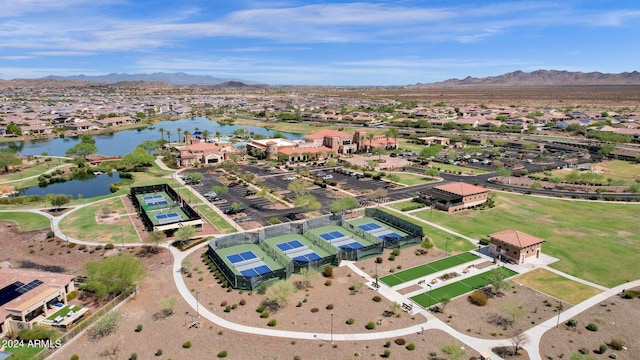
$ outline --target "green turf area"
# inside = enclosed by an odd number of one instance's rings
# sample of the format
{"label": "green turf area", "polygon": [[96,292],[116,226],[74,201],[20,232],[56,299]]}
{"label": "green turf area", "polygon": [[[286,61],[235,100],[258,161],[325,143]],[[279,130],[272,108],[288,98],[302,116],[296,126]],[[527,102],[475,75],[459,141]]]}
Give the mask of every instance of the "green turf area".
{"label": "green turf area", "polygon": [[622,203],[575,201],[522,195],[498,192],[493,192],[495,199],[496,207],[490,210],[472,211],[450,214],[435,211],[432,215],[429,210],[415,212],[411,214],[431,221],[477,239],[485,238],[489,234],[507,229],[514,229],[546,240],[541,251],[561,260],[549,266],[574,276],[608,287],[612,287],[640,277],[640,267],[632,265],[637,263],[637,255],[640,251],[640,223],[637,216],[640,209],[637,203]]}
{"label": "green turf area", "polygon": [[575,305],[601,292],[599,289],[574,281],[552,272],[542,268],[538,268],[524,274],[520,275],[512,280],[534,289],[552,296],[567,303]]}
{"label": "green turf area", "polygon": [[[447,297],[452,299],[476,289],[484,287],[490,283],[490,274],[498,270],[500,268],[496,268],[489,271],[460,280],[450,284],[427,291],[411,298],[414,302],[427,309],[430,305],[434,305],[440,302],[443,297]],[[503,267],[508,273],[509,278],[510,277],[518,274],[516,272]]]}
{"label": "green turf area", "polygon": [[388,180],[409,186],[421,184],[425,184],[434,181],[434,179],[428,176],[411,173],[395,172],[391,172],[386,175],[383,179]]}
{"label": "green turf area", "polygon": [[231,224],[224,219],[207,204],[201,204],[194,206],[195,210],[196,208],[199,215],[208,221],[219,230],[222,234],[232,233],[238,231]]}
{"label": "green turf area", "polygon": [[52,315],[47,318],[48,320],[52,320],[52,321],[58,317],[59,316],[64,317],[71,311],[77,312],[78,311],[82,309],[81,307],[77,306],[63,306],[60,310],[56,312]]}
{"label": "green turf area", "polygon": [[409,200],[405,201],[403,201],[391,204],[387,204],[387,206],[395,210],[400,211],[409,211],[419,209],[425,207],[426,207],[426,205],[422,203],[416,202]]}
{"label": "green turf area", "polygon": [[12,347],[6,347],[4,351],[13,354],[9,359],[31,359],[29,360],[38,359],[42,359],[42,354],[41,353],[45,348],[39,347],[28,346],[28,341],[23,341],[24,346]]}
{"label": "green turf area", "polygon": [[382,277],[379,280],[389,286],[394,286],[406,282],[411,281],[424,276],[444,270],[458,265],[478,259],[478,256],[468,252],[466,252],[429,263],[421,265],[396,273]]}
{"label": "green turf area", "polygon": [[[126,210],[120,198],[115,198],[86,206],[82,210],[73,212],[64,218],[60,223],[60,229],[70,237],[82,240],[106,243],[128,243],[139,242],[139,238],[137,233],[128,216],[124,216]],[[112,218],[101,218],[105,213],[114,211],[122,216],[118,219]]]}
{"label": "green turf area", "polygon": [[1,217],[3,221],[13,221],[17,223],[19,227],[20,231],[28,231],[38,229],[46,228],[50,228],[51,223],[49,219],[42,215],[26,212],[1,212]]}

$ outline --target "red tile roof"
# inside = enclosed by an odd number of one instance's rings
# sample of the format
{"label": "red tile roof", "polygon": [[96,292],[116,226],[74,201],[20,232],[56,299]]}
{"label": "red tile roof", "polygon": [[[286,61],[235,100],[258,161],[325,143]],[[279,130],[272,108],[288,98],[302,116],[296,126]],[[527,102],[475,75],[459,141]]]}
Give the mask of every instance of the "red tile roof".
{"label": "red tile roof", "polygon": [[322,139],[326,137],[332,137],[350,135],[346,133],[341,131],[330,129],[325,129],[315,133],[307,135],[303,138],[308,139]]}
{"label": "red tile roof", "polygon": [[321,152],[335,152],[334,150],[328,147],[322,146],[321,147],[317,147],[295,148],[291,147],[283,148],[278,150],[279,152],[288,155],[297,154],[312,153],[310,154]]}
{"label": "red tile roof", "polygon": [[539,244],[546,240],[515,230],[510,229],[499,232],[491,234],[489,236],[498,240],[517,247],[522,248],[534,245]]}
{"label": "red tile roof", "polygon": [[484,188],[461,182],[454,182],[456,183],[451,183],[438,186],[435,187],[436,189],[447,192],[462,196],[467,196],[487,192],[490,190]]}

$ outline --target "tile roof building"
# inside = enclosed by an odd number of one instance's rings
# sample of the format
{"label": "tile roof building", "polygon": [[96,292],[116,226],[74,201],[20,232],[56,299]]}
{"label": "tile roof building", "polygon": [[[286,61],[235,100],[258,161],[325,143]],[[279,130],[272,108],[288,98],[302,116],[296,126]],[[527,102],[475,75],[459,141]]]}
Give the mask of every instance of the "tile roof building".
{"label": "tile roof building", "polygon": [[490,252],[500,260],[520,264],[524,263],[526,259],[532,257],[539,258],[541,251],[541,245],[545,240],[519,231],[510,229],[495,233],[489,235],[490,241],[489,246]]}

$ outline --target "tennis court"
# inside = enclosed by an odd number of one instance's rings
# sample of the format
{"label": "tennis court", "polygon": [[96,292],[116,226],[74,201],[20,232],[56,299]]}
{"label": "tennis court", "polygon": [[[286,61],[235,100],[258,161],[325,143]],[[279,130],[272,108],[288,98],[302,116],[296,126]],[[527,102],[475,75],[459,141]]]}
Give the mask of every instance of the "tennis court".
{"label": "tennis court", "polygon": [[287,242],[276,244],[277,247],[282,251],[286,253],[287,251],[306,246],[303,244],[298,240],[293,240]]}
{"label": "tennis court", "polygon": [[486,286],[491,283],[491,277],[493,273],[502,269],[508,272],[507,278],[517,275],[518,273],[504,267],[501,267],[452,283],[423,293],[410,298],[416,303],[424,308],[428,308],[430,305],[434,305],[440,302],[440,299],[445,296],[452,299],[469,292]]}
{"label": "tennis court", "polygon": [[249,260],[257,258],[257,256],[251,251],[244,251],[244,252],[228,255],[227,258],[234,266],[238,263]]}
{"label": "tennis court", "polygon": [[334,240],[346,237],[342,232],[338,231],[332,231],[327,233],[319,234],[319,235],[321,238],[327,241],[332,242],[332,240]]}
{"label": "tennis court", "polygon": [[429,263],[421,265],[396,273],[385,276],[380,278],[380,281],[389,286],[393,286],[410,281],[459,265],[478,259],[480,256],[467,252],[445,258]]}
{"label": "tennis court", "polygon": [[390,241],[402,238],[407,234],[403,234],[396,230],[393,230],[374,222],[365,223],[357,225],[358,228],[376,237],[381,240],[386,241]]}
{"label": "tennis court", "polygon": [[261,265],[254,267],[242,270],[239,270],[241,274],[245,277],[251,277],[263,275],[272,272],[270,268],[265,264],[263,262],[263,265]]}
{"label": "tennis court", "polygon": [[181,219],[178,213],[174,212],[170,213],[154,215],[157,221],[160,225],[166,224],[178,221],[182,220]]}

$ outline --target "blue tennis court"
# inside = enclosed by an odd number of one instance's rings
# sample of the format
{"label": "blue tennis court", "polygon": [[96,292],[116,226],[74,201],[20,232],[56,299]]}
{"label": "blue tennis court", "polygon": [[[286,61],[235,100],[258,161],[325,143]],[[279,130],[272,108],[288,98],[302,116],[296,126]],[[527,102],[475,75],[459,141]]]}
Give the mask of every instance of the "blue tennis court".
{"label": "blue tennis court", "polygon": [[245,252],[229,255],[228,254],[227,258],[231,263],[236,264],[236,263],[256,258],[258,257],[251,251],[245,251]]}
{"label": "blue tennis court", "polygon": [[271,272],[271,269],[266,265],[261,265],[256,267],[244,270],[241,271],[241,274],[245,277],[252,277],[266,274]]}
{"label": "blue tennis court", "polygon": [[156,201],[147,201],[146,204],[152,206],[161,206],[168,205],[168,201],[164,200],[160,200]]}
{"label": "blue tennis court", "polygon": [[382,228],[381,226],[377,224],[372,222],[373,223],[370,223],[358,225],[359,228],[363,230],[368,232],[368,231],[380,229]]}
{"label": "blue tennis court", "polygon": [[275,245],[282,251],[286,251],[305,246],[300,241],[296,240],[286,242]]}
{"label": "blue tennis court", "polygon": [[159,224],[164,224],[180,220],[180,216],[175,212],[172,213],[162,214],[155,215],[156,218]]}
{"label": "blue tennis court", "polygon": [[363,245],[357,242],[351,242],[353,243],[343,244],[345,245],[340,245],[339,248],[347,250],[350,249],[359,249],[364,247]]}
{"label": "blue tennis court", "polygon": [[295,257],[293,260],[299,263],[306,263],[317,260],[321,259],[321,258],[318,254],[314,253],[310,253],[308,254],[307,254]]}
{"label": "blue tennis court", "polygon": [[164,199],[164,196],[162,195],[147,195],[142,198],[146,201],[149,201],[157,199]]}
{"label": "blue tennis court", "polygon": [[324,233],[319,235],[321,238],[327,241],[328,241],[339,238],[345,237],[347,235],[345,235],[339,231],[331,231],[333,232]]}
{"label": "blue tennis court", "polygon": [[390,233],[384,234],[381,235],[378,235],[378,239],[379,238],[383,240],[389,240],[402,238],[402,236],[401,235],[394,232]]}

